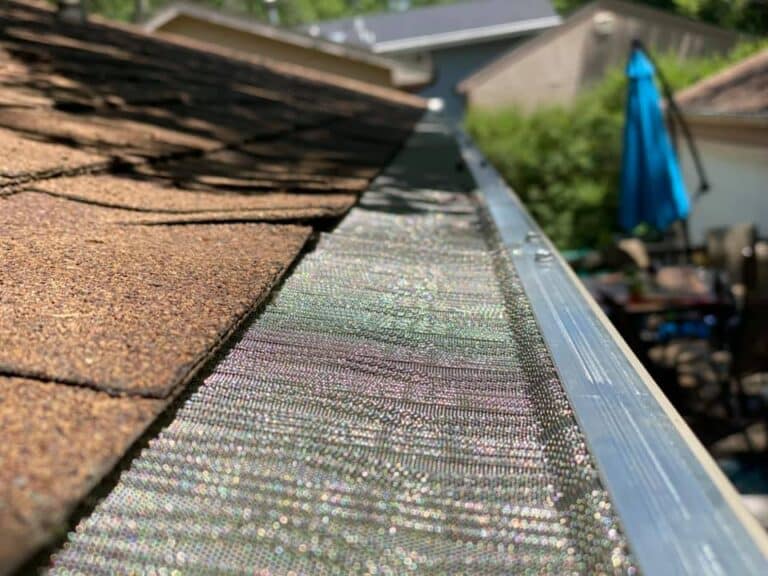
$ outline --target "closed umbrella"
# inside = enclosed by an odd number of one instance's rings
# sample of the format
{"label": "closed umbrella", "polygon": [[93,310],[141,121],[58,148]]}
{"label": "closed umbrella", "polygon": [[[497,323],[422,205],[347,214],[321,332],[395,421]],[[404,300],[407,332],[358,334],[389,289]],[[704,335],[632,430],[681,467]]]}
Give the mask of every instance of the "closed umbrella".
{"label": "closed umbrella", "polygon": [[639,44],[634,43],[626,70],[628,82],[621,185],[620,214],[620,225],[629,232],[642,222],[648,224],[660,231],[665,231],[674,221],[686,219],[691,208],[678,162],[665,125],[661,104],[661,97],[654,80],[656,71],[654,65]]}

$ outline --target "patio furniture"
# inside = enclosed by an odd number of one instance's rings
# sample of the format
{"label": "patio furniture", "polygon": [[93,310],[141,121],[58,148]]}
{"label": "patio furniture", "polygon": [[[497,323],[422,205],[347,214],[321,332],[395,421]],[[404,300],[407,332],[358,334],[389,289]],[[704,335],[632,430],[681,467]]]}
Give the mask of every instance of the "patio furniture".
{"label": "patio furniture", "polygon": [[743,223],[727,228],[713,229],[708,232],[706,240],[706,250],[708,265],[721,272],[720,280],[724,286],[728,286],[732,295],[739,300],[743,295],[743,287],[745,282],[746,262],[752,255],[757,237],[757,233],[755,225],[751,223]]}

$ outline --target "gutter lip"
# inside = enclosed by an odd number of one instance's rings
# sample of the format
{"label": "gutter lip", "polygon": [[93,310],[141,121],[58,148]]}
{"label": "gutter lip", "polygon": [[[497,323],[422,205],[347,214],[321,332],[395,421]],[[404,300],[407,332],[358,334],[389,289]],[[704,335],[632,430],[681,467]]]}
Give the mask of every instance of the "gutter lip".
{"label": "gutter lip", "polygon": [[[478,186],[477,194],[488,210],[520,278],[579,425],[584,434],[602,480],[616,510],[635,559],[645,574],[680,574],[720,576],[730,574],[759,575],[768,573],[768,536],[744,506],[739,495],[609,321],[548,238],[542,232],[518,198],[459,127],[456,134],[463,158]],[[546,262],[536,261],[535,253],[542,248],[552,254]],[[526,242],[527,234],[537,234],[538,241]]]}

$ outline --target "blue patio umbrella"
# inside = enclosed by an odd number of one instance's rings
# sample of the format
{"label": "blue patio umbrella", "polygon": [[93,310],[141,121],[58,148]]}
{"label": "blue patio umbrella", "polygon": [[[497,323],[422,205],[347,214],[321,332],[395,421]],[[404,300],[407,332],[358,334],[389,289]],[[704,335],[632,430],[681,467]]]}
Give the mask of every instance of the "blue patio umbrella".
{"label": "blue patio umbrella", "polygon": [[641,223],[646,223],[661,231],[666,230],[674,221],[687,219],[690,209],[690,203],[677,159],[666,128],[661,107],[661,97],[654,80],[656,68],[637,42],[633,47],[626,70],[629,85],[627,98],[622,168],[620,208],[619,215],[620,225],[629,232]]}

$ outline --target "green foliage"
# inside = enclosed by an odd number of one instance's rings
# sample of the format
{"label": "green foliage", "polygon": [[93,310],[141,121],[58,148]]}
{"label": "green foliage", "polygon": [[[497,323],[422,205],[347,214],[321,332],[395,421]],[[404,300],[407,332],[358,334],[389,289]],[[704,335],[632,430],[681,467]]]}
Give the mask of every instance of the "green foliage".
{"label": "green foliage", "polygon": [[[768,34],[768,3],[760,0],[627,0],[673,11],[708,22],[754,34]],[[282,24],[289,26],[388,10],[388,0],[277,0]],[[144,3],[143,10],[149,13],[174,0],[84,0],[89,11],[111,19],[130,20],[136,13],[136,5],[140,2]],[[268,18],[264,0],[190,0],[205,6],[224,9],[264,20]],[[558,13],[567,14],[593,0],[551,0]],[[451,3],[464,0],[411,0],[412,7]],[[47,0],[53,4],[57,0]]]}
{"label": "green foliage", "polygon": [[[768,33],[768,4],[760,0],[628,0],[654,7],[676,12],[680,14],[720,26],[754,34],[763,34]],[[567,14],[592,0],[553,0],[553,5],[560,14]]]}
{"label": "green foliage", "polygon": [[[388,10],[388,0],[278,0],[277,5],[282,24],[289,26],[323,20]],[[85,0],[88,11],[108,18],[120,20],[129,20],[133,18],[138,0]],[[267,20],[267,12],[263,0],[191,0],[204,6],[228,10],[232,12],[245,14],[263,20]],[[173,0],[144,0],[145,7],[150,13]],[[415,7],[428,5],[450,3],[458,0],[412,0],[411,5]]]}
{"label": "green foliage", "polygon": [[[768,3],[757,0],[628,0],[673,11],[712,23],[756,34],[768,32]],[[388,0],[278,0],[278,8],[282,23],[288,26],[388,10]],[[129,20],[134,16],[137,0],[84,0],[88,6],[89,11],[112,19]],[[263,0],[194,0],[202,5],[246,14],[259,19],[267,19],[267,13]],[[559,13],[567,14],[592,0],[553,0],[553,4]],[[411,7],[449,3],[467,0],[411,0]],[[146,10],[150,12],[173,0],[143,0]]]}
{"label": "green foliage", "polygon": [[599,245],[611,239],[616,209],[616,195],[606,193],[618,178],[622,118],[620,102],[622,83],[615,79],[621,76],[613,73],[594,93],[580,98],[573,108],[546,107],[527,115],[514,108],[496,112],[470,110],[467,119],[468,128],[489,159],[521,197],[534,217],[558,246],[563,249]]}
{"label": "green foliage", "polygon": [[[622,70],[613,70],[595,87],[582,95],[569,107],[545,107],[528,114],[516,109],[490,111],[474,109],[467,114],[467,127],[480,147],[519,195],[544,230],[561,249],[598,247],[610,242],[617,231],[616,227],[626,81]],[[680,89],[768,45],[768,41],[740,45],[728,56],[683,62],[672,56],[660,55],[655,59],[673,89]]]}

